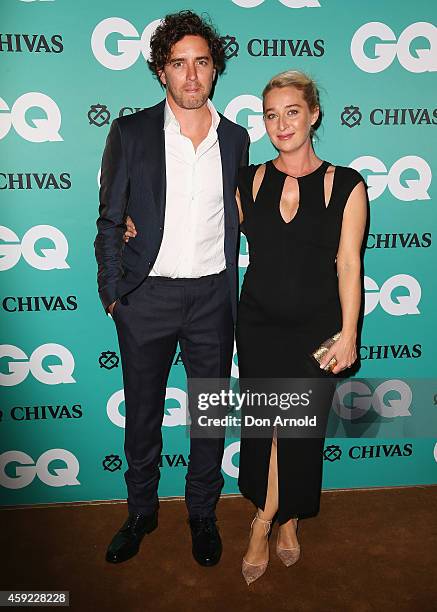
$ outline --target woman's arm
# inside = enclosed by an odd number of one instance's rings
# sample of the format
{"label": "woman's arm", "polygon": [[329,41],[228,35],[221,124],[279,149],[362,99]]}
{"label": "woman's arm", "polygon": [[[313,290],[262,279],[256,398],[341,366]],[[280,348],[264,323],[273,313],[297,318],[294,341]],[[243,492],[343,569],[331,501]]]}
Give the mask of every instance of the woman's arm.
{"label": "woman's arm", "polygon": [[241,200],[239,191],[238,186],[236,192],[235,196],[238,209],[239,217],[239,223],[242,224],[244,219],[243,217],[243,213],[241,204]]}
{"label": "woman's arm", "polygon": [[357,326],[361,303],[361,249],[367,218],[367,198],[364,184],[360,182],[355,187],[349,197],[344,210],[339,247],[336,264],[343,323],[341,333],[341,337],[331,348],[321,363],[321,367],[325,367],[333,356],[337,359],[337,364],[332,371],[334,375],[349,367],[356,361],[357,355],[356,350]]}

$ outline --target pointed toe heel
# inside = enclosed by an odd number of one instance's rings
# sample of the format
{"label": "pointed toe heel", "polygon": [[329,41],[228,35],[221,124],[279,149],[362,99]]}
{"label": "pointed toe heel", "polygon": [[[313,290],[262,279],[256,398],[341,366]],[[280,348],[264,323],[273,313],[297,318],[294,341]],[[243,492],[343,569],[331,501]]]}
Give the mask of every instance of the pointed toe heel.
{"label": "pointed toe heel", "polygon": [[[301,549],[299,543],[297,546],[290,548],[281,548],[277,541],[276,550],[277,555],[285,566],[289,567],[294,564],[299,560],[300,556]],[[295,528],[297,533],[298,518],[296,522]],[[279,539],[279,532],[278,537]]]}
{"label": "pointed toe heel", "polygon": [[[248,586],[249,585],[254,582],[264,574],[267,568],[269,561],[267,557],[267,561],[260,564],[255,565],[247,562],[243,556],[242,565],[242,574]],[[251,523],[251,533],[255,519],[263,523],[264,523],[265,536],[268,538],[270,533],[271,528],[272,520],[265,520],[258,517],[258,511]]]}
{"label": "pointed toe heel", "polygon": [[249,563],[243,558],[242,565],[242,574],[248,586],[249,585],[254,582],[264,574],[266,570],[268,565],[268,561],[262,564],[258,565],[254,565]]}
{"label": "pointed toe heel", "polygon": [[300,545],[291,549],[285,549],[278,547],[276,549],[277,554],[280,559],[285,566],[289,567],[297,562],[300,557]]}

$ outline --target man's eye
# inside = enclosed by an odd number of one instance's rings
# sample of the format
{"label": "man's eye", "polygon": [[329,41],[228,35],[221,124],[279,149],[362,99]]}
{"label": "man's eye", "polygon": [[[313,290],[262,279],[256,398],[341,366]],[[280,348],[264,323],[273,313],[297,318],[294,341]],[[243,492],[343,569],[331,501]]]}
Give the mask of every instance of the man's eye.
{"label": "man's eye", "polygon": [[182,62],[173,62],[173,67],[178,68],[181,66],[182,66]]}
{"label": "man's eye", "polygon": [[290,109],[292,110],[289,110],[287,114],[290,115],[295,115],[299,112],[298,111],[294,109]]}
{"label": "man's eye", "polygon": [[276,116],[276,115],[272,113],[268,113],[266,117],[267,117],[267,119],[271,120],[275,118]]}

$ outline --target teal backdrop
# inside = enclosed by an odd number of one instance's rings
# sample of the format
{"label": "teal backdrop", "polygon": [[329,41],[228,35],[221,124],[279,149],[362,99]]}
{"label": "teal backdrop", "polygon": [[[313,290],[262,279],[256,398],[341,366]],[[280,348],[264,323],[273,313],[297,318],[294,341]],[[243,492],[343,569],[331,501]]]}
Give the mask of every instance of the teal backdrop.
{"label": "teal backdrop", "polygon": [[[368,182],[371,219],[365,258],[365,313],[360,351],[361,369],[337,394],[324,453],[324,488],[378,487],[437,483],[436,372],[435,270],[436,186],[433,176],[435,161],[437,38],[434,0],[364,2],[337,0],[173,0],[151,3],[136,0],[95,2],[54,0],[3,0],[1,9],[0,170],[1,225],[0,230],[0,367],[1,401],[0,492],[5,505],[125,498],[123,441],[124,401],[117,340],[113,321],[105,315],[97,294],[94,251],[101,156],[112,119],[157,103],[164,94],[147,67],[150,34],[164,14],[185,8],[208,13],[225,39],[228,62],[226,73],[218,81],[213,100],[218,110],[250,130],[252,164],[275,156],[263,128],[260,95],[269,77],[290,68],[306,71],[318,81],[325,115],[315,146],[320,158],[359,169]],[[163,432],[164,442],[159,493],[162,497],[183,495],[188,451],[186,431],[186,384],[183,366],[177,353],[169,376]],[[223,462],[225,493],[237,493],[239,440],[228,439]],[[249,258],[243,237],[239,264],[241,280]],[[238,376],[238,358],[234,355],[233,378]]]}

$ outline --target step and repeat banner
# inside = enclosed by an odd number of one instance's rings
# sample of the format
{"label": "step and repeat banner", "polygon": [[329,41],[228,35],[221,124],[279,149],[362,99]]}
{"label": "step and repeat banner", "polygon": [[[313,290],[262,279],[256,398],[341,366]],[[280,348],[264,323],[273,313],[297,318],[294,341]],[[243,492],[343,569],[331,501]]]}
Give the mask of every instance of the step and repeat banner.
{"label": "step and repeat banner", "polygon": [[[224,38],[229,65],[216,86],[213,102],[225,116],[249,129],[252,164],[275,157],[263,125],[261,93],[270,76],[291,68],[307,71],[319,84],[325,117],[315,147],[320,158],[356,168],[367,180],[371,219],[365,254],[365,313],[360,349],[361,367],[354,378],[340,386],[334,403],[324,454],[324,488],[375,487],[437,483],[437,429],[433,424],[437,410],[435,309],[437,301],[435,254],[437,184],[435,179],[437,37],[435,0],[362,2],[338,0],[167,0],[151,4],[137,0],[96,2],[51,0],[3,0],[1,8],[0,61],[2,74],[0,90],[0,329],[0,491],[4,505],[125,498],[124,403],[120,358],[114,323],[104,312],[97,294],[94,251],[101,156],[112,119],[158,103],[164,93],[147,67],[150,37],[164,14],[187,8],[209,15]],[[163,430],[160,496],[183,495],[188,457],[186,380],[179,352],[169,374]],[[224,493],[238,493],[239,440],[228,438],[223,461]],[[239,261],[241,281],[248,263],[247,245],[243,236]],[[238,378],[238,356],[234,355],[232,377]]]}

